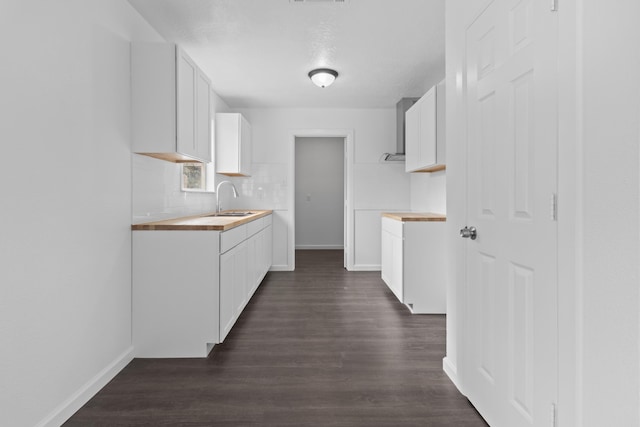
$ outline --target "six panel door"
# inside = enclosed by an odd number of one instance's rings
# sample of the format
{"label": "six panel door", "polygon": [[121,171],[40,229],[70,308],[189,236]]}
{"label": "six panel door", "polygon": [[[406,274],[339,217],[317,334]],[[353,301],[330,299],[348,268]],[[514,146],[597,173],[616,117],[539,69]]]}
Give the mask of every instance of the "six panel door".
{"label": "six panel door", "polygon": [[477,239],[467,242],[467,303],[463,377],[464,387],[470,400],[493,427],[549,426],[556,398],[557,376],[557,235],[555,215],[551,208],[556,194],[557,132],[557,49],[557,19],[547,3],[533,0],[493,0],[477,17],[466,31],[466,72],[468,180],[468,225],[477,227]]}

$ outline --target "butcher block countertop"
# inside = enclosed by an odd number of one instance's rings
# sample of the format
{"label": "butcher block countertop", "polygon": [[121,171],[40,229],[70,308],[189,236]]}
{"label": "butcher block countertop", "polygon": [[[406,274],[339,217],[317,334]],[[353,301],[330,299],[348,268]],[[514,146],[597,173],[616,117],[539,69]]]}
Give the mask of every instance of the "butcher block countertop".
{"label": "butcher block countertop", "polygon": [[411,212],[407,213],[399,212],[392,212],[388,213],[383,213],[381,216],[404,222],[410,222],[433,221],[446,221],[446,215],[433,213],[425,213]]}
{"label": "butcher block countertop", "polygon": [[[225,231],[268,215],[273,212],[270,210],[255,210],[251,209],[245,211],[253,213],[250,215],[239,217],[235,217],[213,216],[214,213],[152,222],[132,225],[131,229],[135,231],[148,230],[185,230],[208,231],[214,230],[221,231]],[[228,213],[234,211],[224,211]]]}

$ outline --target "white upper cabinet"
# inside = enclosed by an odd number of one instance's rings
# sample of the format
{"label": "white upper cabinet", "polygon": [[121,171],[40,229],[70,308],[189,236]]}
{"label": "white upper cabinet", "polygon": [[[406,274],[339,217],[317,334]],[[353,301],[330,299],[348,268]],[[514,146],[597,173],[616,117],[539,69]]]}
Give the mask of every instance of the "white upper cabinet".
{"label": "white upper cabinet", "polygon": [[420,140],[420,109],[418,104],[421,100],[405,112],[405,168],[407,172],[418,169],[419,161],[419,157],[418,155],[420,147],[419,148]]}
{"label": "white upper cabinet", "polygon": [[251,176],[251,127],[247,120],[239,113],[216,113],[215,135],[216,157],[216,173],[232,176]]}
{"label": "white upper cabinet", "polygon": [[407,172],[432,172],[445,169],[445,152],[446,148],[445,133],[445,86],[444,81],[433,87],[405,113],[406,136],[405,141],[406,159],[405,168]]}
{"label": "white upper cabinet", "polygon": [[160,43],[133,43],[131,57],[132,79],[132,124],[133,152],[175,162],[202,162],[207,163],[211,161],[211,116],[210,107],[211,85],[209,80],[188,55],[174,44]]}

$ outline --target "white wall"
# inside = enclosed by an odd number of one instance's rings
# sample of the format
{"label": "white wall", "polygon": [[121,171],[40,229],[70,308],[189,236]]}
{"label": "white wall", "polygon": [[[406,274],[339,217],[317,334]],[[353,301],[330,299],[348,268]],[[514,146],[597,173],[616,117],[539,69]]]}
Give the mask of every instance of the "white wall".
{"label": "white wall", "polygon": [[4,226],[0,240],[0,340],[3,344],[0,359],[0,424],[10,426],[30,426],[42,423],[59,424],[131,359],[131,192],[129,39],[158,40],[157,34],[122,0],[4,0],[0,17],[0,37],[4,59],[0,68],[0,106],[4,164],[0,170],[3,204],[0,214]]}
{"label": "white wall", "polygon": [[344,247],[344,171],[345,143],[344,138],[323,138],[301,137],[295,139],[295,249],[340,249]]}
{"label": "white wall", "polygon": [[410,198],[411,210],[415,212],[428,212],[446,214],[446,171],[440,171],[432,173],[410,173]]}
{"label": "white wall", "polygon": [[559,145],[575,143],[576,152],[561,158],[560,180],[577,178],[575,221],[567,221],[560,226],[574,230],[576,254],[574,283],[561,283],[561,289],[570,284],[575,286],[574,298],[564,293],[565,301],[571,303],[561,315],[569,314],[575,321],[575,329],[571,331],[571,323],[562,323],[560,342],[570,342],[576,336],[576,347],[568,346],[574,352],[575,360],[565,359],[561,368],[576,369],[577,391],[575,425],[590,426],[615,425],[640,426],[640,299],[639,179],[640,103],[640,29],[638,23],[640,4],[637,0],[619,0],[614,7],[595,0],[574,0],[562,5],[570,12],[575,7],[573,16],[565,16],[560,26],[567,31],[565,51],[577,58],[576,67],[562,73],[561,88],[572,87],[571,92],[561,92],[561,111],[565,112],[576,105],[576,111],[561,116],[566,138],[561,140]]}
{"label": "white wall", "polygon": [[274,269],[286,269],[294,261],[288,257],[288,238],[293,226],[287,200],[290,145],[290,134],[292,130],[311,129],[354,129],[355,159],[349,159],[353,168],[354,208],[348,214],[354,217],[355,269],[380,269],[380,239],[381,213],[387,211],[406,210],[410,208],[409,177],[404,171],[404,164],[378,163],[381,153],[395,151],[395,109],[245,109],[241,111],[252,125],[253,167],[252,178],[233,178],[243,197],[228,200],[236,208],[272,209],[276,211],[274,233]]}

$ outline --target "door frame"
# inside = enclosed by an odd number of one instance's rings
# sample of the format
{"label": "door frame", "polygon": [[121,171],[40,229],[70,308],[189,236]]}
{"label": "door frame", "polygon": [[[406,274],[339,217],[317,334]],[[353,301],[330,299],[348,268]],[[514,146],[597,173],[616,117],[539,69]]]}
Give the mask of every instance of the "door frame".
{"label": "door frame", "polygon": [[354,129],[299,129],[289,131],[289,153],[288,188],[287,201],[289,209],[288,243],[287,248],[288,270],[295,271],[295,144],[296,138],[304,137],[327,138],[344,138],[344,187],[344,213],[343,217],[344,249],[344,267],[348,270],[353,270],[354,258],[354,229],[353,206],[353,171],[354,147]]}

